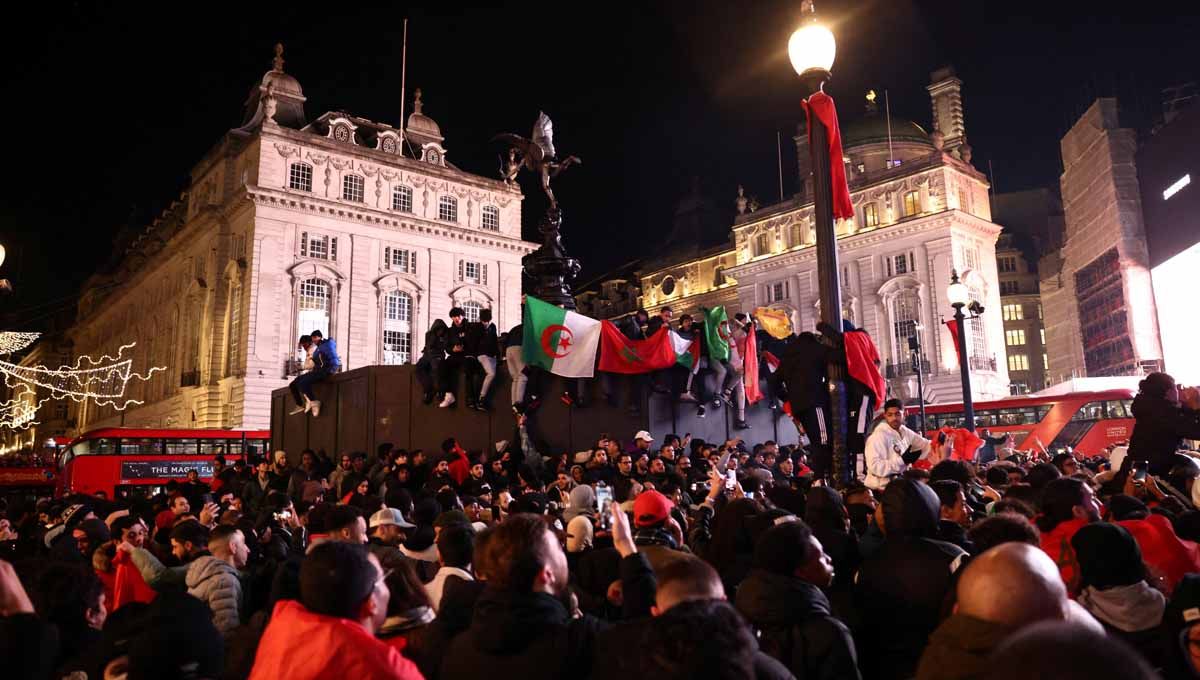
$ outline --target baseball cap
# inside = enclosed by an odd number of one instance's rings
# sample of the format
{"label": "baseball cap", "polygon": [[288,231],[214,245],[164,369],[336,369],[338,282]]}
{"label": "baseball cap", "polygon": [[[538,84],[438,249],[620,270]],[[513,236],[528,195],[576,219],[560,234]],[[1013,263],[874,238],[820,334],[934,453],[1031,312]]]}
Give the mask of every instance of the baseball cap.
{"label": "baseball cap", "polygon": [[636,433],[634,437],[635,440],[643,440],[653,442],[654,438],[645,430],[641,430]]}
{"label": "baseball cap", "polygon": [[661,493],[655,490],[650,490],[639,494],[634,502],[633,510],[635,527],[646,527],[665,521],[669,516],[670,512],[674,506],[673,502]]}
{"label": "baseball cap", "polygon": [[392,525],[407,529],[413,529],[417,526],[405,520],[400,510],[393,508],[384,508],[371,515],[369,522],[369,528],[373,529],[380,526]]}

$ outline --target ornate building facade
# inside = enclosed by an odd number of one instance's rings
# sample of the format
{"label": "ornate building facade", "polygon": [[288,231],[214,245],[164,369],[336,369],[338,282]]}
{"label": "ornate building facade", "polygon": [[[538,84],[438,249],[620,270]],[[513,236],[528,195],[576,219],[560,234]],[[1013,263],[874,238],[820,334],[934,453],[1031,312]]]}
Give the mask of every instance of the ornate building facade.
{"label": "ornate building facade", "polygon": [[[992,222],[986,177],[973,166],[962,114],[961,83],[950,69],[935,71],[929,88],[935,128],[930,134],[916,123],[882,115],[869,93],[866,116],[842,124],[844,159],[856,216],[837,224],[844,317],[871,334],[879,348],[893,395],[910,401],[917,398],[916,366],[923,372],[927,401],[953,401],[962,398],[958,362],[951,338],[941,321],[954,313],[945,296],[954,269],[986,309],[983,317],[968,322],[968,356],[975,398],[998,398],[1009,394],[996,255],[1001,226]],[[729,246],[638,272],[643,306],[651,310],[668,303],[679,313],[717,304],[745,312],[761,306],[786,310],[797,330],[814,330],[819,315],[812,191],[804,180],[809,173],[807,137],[802,132],[795,138],[801,175],[801,193],[783,203],[756,208],[739,193]],[[914,367],[909,338],[916,337],[923,359]]]}
{"label": "ornate building facade", "polygon": [[251,89],[242,126],[227,133],[193,169],[188,190],[130,244],[115,270],[97,275],[86,284],[71,337],[78,352],[98,354],[137,340],[135,369],[165,368],[129,396],[145,403],[122,412],[87,404],[74,414],[78,430],[118,424],[127,426],[267,428],[271,391],[287,384],[299,335],[318,329],[336,340],[345,370],[371,364],[415,362],[429,324],[458,305],[471,317],[490,307],[500,328],[520,322],[521,258],[537,246],[520,238],[522,195],[517,187],[463,171],[452,164],[439,125],[424,113],[420,89],[404,130],[341,112],[328,112],[309,122],[304,113],[305,96],[298,80],[283,71],[282,48],[277,46],[274,67]]}

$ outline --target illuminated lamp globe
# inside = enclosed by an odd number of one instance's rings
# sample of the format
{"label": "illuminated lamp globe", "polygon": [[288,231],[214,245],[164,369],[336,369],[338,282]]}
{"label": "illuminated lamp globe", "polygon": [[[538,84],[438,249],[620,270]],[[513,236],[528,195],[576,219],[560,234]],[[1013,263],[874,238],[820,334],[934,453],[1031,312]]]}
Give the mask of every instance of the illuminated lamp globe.
{"label": "illuminated lamp globe", "polygon": [[955,307],[962,307],[970,304],[970,292],[967,286],[958,280],[957,274],[952,274],[951,284],[947,287],[947,296],[951,305]]}
{"label": "illuminated lamp globe", "polygon": [[0,265],[2,265],[5,259],[6,252],[4,247],[0,244]]}
{"label": "illuminated lamp globe", "polygon": [[826,78],[831,71],[835,56],[836,46],[833,34],[825,25],[813,20],[795,31],[790,38],[788,44],[788,54],[792,65],[796,72],[803,77],[822,73]]}

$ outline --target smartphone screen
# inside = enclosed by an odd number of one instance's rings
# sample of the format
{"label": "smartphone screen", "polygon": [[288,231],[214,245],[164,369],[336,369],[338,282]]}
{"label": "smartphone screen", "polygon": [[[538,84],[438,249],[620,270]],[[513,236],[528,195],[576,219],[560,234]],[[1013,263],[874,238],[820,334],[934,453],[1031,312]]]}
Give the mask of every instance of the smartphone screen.
{"label": "smartphone screen", "polygon": [[595,490],[597,503],[600,514],[602,515],[607,513],[609,509],[608,507],[612,500],[612,489],[604,485],[604,487],[597,487]]}
{"label": "smartphone screen", "polygon": [[1148,463],[1145,461],[1136,461],[1133,466],[1134,475],[1134,479],[1139,482],[1143,482],[1147,476],[1148,468]]}
{"label": "smartphone screen", "polygon": [[724,473],[726,477],[725,486],[727,490],[733,490],[737,482],[736,474],[736,470],[728,470]]}

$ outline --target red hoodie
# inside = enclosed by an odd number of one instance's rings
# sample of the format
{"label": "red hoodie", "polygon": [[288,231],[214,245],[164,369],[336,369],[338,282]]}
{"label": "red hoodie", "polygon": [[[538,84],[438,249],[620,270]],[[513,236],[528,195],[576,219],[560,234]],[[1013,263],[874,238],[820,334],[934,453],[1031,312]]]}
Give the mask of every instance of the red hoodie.
{"label": "red hoodie", "polygon": [[1116,523],[1128,530],[1137,542],[1142,553],[1144,561],[1166,579],[1169,591],[1173,591],[1185,574],[1200,572],[1200,551],[1196,543],[1179,539],[1168,519],[1162,515],[1151,514],[1145,519],[1124,520]]}
{"label": "red hoodie", "polygon": [[402,680],[423,680],[423,676],[413,662],[403,657],[395,647],[375,638],[357,622],[313,613],[295,600],[281,600],[276,606],[258,648],[250,680],[274,680],[281,677],[290,680],[346,680],[356,678],[390,678]]}
{"label": "red hoodie", "polygon": [[1061,522],[1052,531],[1041,533],[1041,548],[1055,563],[1058,567],[1069,594],[1074,596],[1077,592],[1080,575],[1078,561],[1071,540],[1077,531],[1089,522],[1078,518]]}
{"label": "red hoodie", "polygon": [[447,455],[449,459],[449,475],[460,488],[469,476],[470,466],[465,450],[456,444]]}

